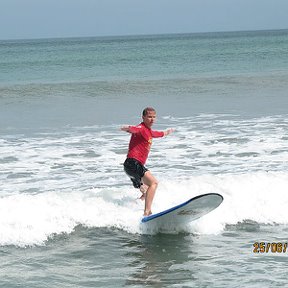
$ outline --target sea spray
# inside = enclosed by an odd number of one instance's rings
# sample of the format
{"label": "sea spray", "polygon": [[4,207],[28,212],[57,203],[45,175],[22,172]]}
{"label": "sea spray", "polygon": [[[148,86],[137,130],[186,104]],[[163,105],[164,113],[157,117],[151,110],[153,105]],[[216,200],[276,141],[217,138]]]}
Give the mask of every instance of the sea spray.
{"label": "sea spray", "polygon": [[[128,185],[120,188],[92,188],[83,192],[71,191],[70,193],[64,192],[45,192],[38,194],[22,194],[8,195],[0,198],[0,244],[21,246],[32,245],[42,245],[53,235],[64,233],[70,233],[79,225],[91,228],[116,228],[133,234],[143,232],[140,223],[145,203],[138,199],[140,193]],[[181,227],[170,233],[181,232],[203,234],[216,234],[222,232],[226,226],[249,220],[262,224],[288,224],[287,206],[288,202],[288,196],[286,189],[288,182],[288,173],[280,172],[254,172],[256,173],[192,176],[186,180],[180,180],[162,179],[159,184],[159,188],[156,194],[153,205],[153,212],[159,212],[181,203],[195,196],[206,193],[218,193],[224,196],[224,202],[213,211],[185,227]],[[156,227],[152,233],[158,232]]]}

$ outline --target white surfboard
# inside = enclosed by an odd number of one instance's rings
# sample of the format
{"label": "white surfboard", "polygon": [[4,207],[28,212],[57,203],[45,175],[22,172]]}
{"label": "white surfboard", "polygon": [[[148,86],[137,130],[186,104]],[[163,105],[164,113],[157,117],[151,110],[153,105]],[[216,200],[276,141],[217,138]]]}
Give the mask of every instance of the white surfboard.
{"label": "white surfboard", "polygon": [[203,194],[192,198],[185,202],[171,208],[158,213],[143,217],[141,221],[144,225],[155,224],[159,227],[164,226],[174,227],[179,224],[185,224],[189,222],[193,221],[201,217],[210,212],[216,208],[221,204],[223,200],[223,196],[219,194],[215,193],[209,193],[207,194]]}

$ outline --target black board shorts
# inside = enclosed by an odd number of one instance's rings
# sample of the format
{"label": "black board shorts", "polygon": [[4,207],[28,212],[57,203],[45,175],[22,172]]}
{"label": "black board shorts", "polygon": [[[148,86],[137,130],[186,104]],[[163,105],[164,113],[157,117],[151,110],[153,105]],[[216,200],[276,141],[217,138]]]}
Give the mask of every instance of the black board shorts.
{"label": "black board shorts", "polygon": [[140,187],[143,183],[142,184],[141,180],[145,173],[145,172],[149,170],[144,166],[137,160],[133,158],[127,158],[124,163],[124,170],[126,173],[130,178],[135,188],[140,188]]}

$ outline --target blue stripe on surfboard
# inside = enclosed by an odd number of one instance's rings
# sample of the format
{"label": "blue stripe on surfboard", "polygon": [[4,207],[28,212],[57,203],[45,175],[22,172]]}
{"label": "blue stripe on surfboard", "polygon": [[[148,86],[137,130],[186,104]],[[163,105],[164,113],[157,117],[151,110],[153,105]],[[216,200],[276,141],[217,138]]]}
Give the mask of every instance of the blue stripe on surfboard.
{"label": "blue stripe on surfboard", "polygon": [[143,217],[141,221],[143,223],[147,222],[151,220],[159,217],[169,213],[180,208],[197,199],[200,198],[210,195],[216,195],[222,198],[223,201],[223,196],[217,193],[208,193],[206,194],[202,194],[197,196],[190,199],[185,202],[173,207],[158,213]]}

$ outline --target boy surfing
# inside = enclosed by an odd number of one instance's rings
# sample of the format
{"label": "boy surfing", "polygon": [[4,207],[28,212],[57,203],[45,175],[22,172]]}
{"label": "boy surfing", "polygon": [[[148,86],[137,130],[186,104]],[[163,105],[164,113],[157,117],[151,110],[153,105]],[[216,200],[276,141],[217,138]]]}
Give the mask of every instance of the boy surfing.
{"label": "boy surfing", "polygon": [[152,139],[167,136],[175,130],[171,128],[164,131],[157,131],[151,129],[156,119],[156,113],[155,109],[151,107],[148,107],[143,110],[142,117],[142,121],[139,125],[135,126],[125,126],[121,127],[121,130],[126,132],[131,133],[131,135],[127,157],[124,163],[124,170],[130,178],[132,182],[134,187],[138,189],[143,193],[140,199],[145,200],[144,217],[152,214],[151,206],[153,201],[158,184],[157,180],[148,169],[144,166],[148,157],[152,143]]}

